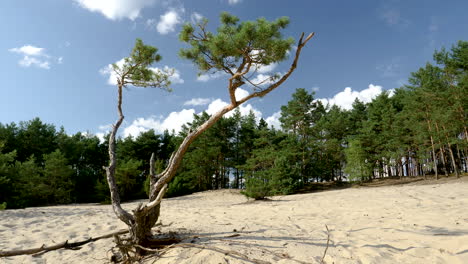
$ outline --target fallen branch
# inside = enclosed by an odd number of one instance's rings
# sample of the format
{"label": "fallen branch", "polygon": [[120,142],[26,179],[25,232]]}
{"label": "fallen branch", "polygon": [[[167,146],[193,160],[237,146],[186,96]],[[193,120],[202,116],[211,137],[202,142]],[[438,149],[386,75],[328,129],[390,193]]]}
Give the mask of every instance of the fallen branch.
{"label": "fallen branch", "polygon": [[163,250],[159,251],[158,257],[160,257],[168,251],[169,249],[177,247],[189,248],[193,248],[206,249],[214,251],[237,258],[240,258],[255,264],[271,264],[271,262],[266,261],[258,259],[248,257],[248,256],[239,252],[235,251],[226,250],[216,247],[204,245],[195,244],[191,243],[180,243],[178,244],[174,244],[170,246],[169,246]]}
{"label": "fallen branch", "polygon": [[125,234],[129,232],[128,230],[122,230],[117,232],[116,232],[97,237],[81,241],[69,243],[67,239],[65,242],[56,244],[51,246],[47,246],[44,244],[38,248],[26,249],[22,250],[0,251],[0,257],[6,257],[22,255],[41,254],[51,251],[63,248],[68,249],[76,250],[81,246],[86,244],[92,242],[102,239],[113,237],[115,235],[120,235]]}
{"label": "fallen branch", "polygon": [[329,246],[330,238],[330,232],[327,225],[325,225],[325,226],[327,230],[327,243],[326,247],[324,251],[323,258],[322,256],[321,263],[323,264],[325,263],[324,260],[325,257]]}

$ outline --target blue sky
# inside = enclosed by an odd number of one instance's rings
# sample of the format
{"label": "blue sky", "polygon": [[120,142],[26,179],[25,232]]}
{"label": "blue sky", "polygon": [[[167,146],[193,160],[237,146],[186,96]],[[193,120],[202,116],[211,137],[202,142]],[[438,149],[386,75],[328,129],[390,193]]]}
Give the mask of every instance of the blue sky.
{"label": "blue sky", "polygon": [[[410,73],[431,60],[433,51],[444,46],[448,48],[458,40],[468,40],[468,1],[460,0],[443,1],[429,0],[400,1],[394,0],[330,1],[238,0],[203,0],[193,1],[171,0],[2,0],[0,4],[1,59],[0,66],[0,123],[26,121],[38,116],[45,122],[64,127],[69,134],[81,131],[102,135],[116,119],[116,87],[109,83],[106,67],[128,55],[137,37],[158,48],[164,60],[153,66],[174,68],[177,74],[173,78],[172,93],[154,89],[130,88],[124,92],[124,113],[126,117],[121,135],[134,135],[151,128],[161,131],[165,129],[178,129],[180,124],[190,120],[193,114],[206,110],[213,112],[228,101],[226,76],[207,75],[198,78],[196,68],[188,61],[180,59],[176,53],[185,45],[177,39],[182,24],[202,16],[208,18],[211,31],[217,27],[219,13],[225,10],[247,21],[262,17],[273,19],[282,16],[290,16],[291,23],[283,35],[298,38],[301,32],[317,32],[315,36],[304,49],[296,72],[280,87],[264,98],[250,101],[240,109],[245,113],[251,110],[271,124],[277,124],[279,107],[287,103],[295,89],[300,87],[316,92],[316,98],[347,108],[356,97],[368,101],[382,91],[396,88],[405,83]],[[290,64],[286,62],[263,69],[264,75],[285,71]],[[249,87],[243,87],[242,93],[249,93]]]}

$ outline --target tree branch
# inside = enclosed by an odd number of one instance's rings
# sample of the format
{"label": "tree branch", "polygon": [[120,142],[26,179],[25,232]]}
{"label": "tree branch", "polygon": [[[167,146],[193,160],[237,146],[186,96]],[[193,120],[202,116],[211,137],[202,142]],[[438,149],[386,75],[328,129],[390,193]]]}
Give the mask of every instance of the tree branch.
{"label": "tree branch", "polygon": [[40,254],[59,249],[63,248],[68,249],[77,249],[78,247],[86,244],[92,242],[102,239],[113,237],[115,235],[120,235],[125,234],[129,232],[128,230],[120,230],[122,231],[115,232],[94,238],[91,238],[81,241],[69,243],[68,240],[51,246],[47,246],[43,244],[41,247],[28,249],[18,250],[4,251],[0,251],[0,257],[6,257],[23,255]]}
{"label": "tree branch", "polygon": [[297,65],[300,55],[302,49],[307,43],[315,34],[316,33],[311,33],[307,36],[305,40],[303,40],[304,36],[304,33],[302,33],[298,43],[297,48],[295,55],[295,58],[289,69],[287,73],[281,77],[278,81],[273,84],[272,84],[267,88],[261,91],[253,93],[239,101],[238,103],[241,104],[244,102],[249,100],[255,97],[262,97],[264,96],[279,86],[285,81],[287,80],[297,67]]}

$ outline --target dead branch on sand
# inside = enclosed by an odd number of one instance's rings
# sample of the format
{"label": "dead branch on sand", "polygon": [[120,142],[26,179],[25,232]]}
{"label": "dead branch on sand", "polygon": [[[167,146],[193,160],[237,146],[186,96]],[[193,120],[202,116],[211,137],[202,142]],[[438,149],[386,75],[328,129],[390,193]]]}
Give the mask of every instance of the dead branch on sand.
{"label": "dead branch on sand", "polygon": [[323,264],[325,263],[324,260],[325,257],[329,246],[330,238],[330,233],[329,229],[327,225],[325,225],[327,232],[327,242],[326,247],[324,251],[323,258],[322,256],[321,263]]}
{"label": "dead branch on sand", "polygon": [[44,243],[40,248],[25,249],[6,251],[0,251],[0,257],[6,257],[22,255],[38,255],[46,253],[46,252],[56,250],[61,248],[75,250],[80,249],[81,246],[86,244],[92,242],[102,239],[113,237],[115,235],[120,235],[125,234],[129,232],[128,230],[120,230],[122,231],[115,232],[101,236],[93,238],[91,238],[81,241],[69,243],[67,239],[65,242],[56,244],[51,246],[46,246]]}

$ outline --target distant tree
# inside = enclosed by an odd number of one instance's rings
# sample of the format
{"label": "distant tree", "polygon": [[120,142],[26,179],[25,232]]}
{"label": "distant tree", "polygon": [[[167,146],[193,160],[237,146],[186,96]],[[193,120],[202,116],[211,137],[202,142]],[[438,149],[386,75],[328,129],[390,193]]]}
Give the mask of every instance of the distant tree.
{"label": "distant tree", "polygon": [[5,203],[5,208],[10,203],[11,208],[11,201],[10,201],[12,194],[12,189],[15,172],[13,165],[16,155],[16,151],[6,153],[2,153],[3,143],[4,142],[0,142],[0,203]]}
{"label": "distant tree", "polygon": [[308,92],[303,88],[298,88],[292,96],[293,97],[286,106],[281,106],[281,115],[280,120],[282,128],[286,131],[295,135],[300,143],[297,145],[300,149],[301,154],[301,158],[300,162],[301,166],[300,174],[302,179],[303,184],[308,182],[313,170],[311,167],[312,155],[311,147],[312,141],[317,140],[319,136],[318,131],[314,127],[326,111],[320,101],[314,100],[314,94]]}
{"label": "distant tree", "polygon": [[51,192],[49,202],[56,204],[61,204],[70,203],[72,200],[72,194],[74,187],[72,176],[74,175],[74,171],[68,164],[68,162],[65,157],[60,151],[61,150],[57,150],[49,154],[45,154],[43,158],[44,162],[44,181],[49,187]]}
{"label": "distant tree", "polygon": [[[258,67],[272,64],[285,60],[288,52],[292,49],[293,39],[283,39],[280,30],[286,27],[290,21],[285,17],[272,22],[262,18],[255,21],[249,21],[240,23],[238,18],[227,13],[221,13],[221,25],[215,35],[206,30],[207,20],[202,21],[198,26],[199,30],[193,25],[186,24],[180,34],[180,40],[189,44],[190,48],[180,50],[180,56],[190,60],[203,72],[210,71],[214,72],[219,71],[229,74],[228,91],[230,102],[201,125],[188,133],[170,159],[165,170],[156,176],[154,172],[154,158],[152,158],[150,173],[150,194],[149,201],[146,205],[140,204],[131,214],[121,207],[115,179],[116,158],[115,153],[115,135],[123,120],[122,107],[122,88],[128,85],[165,87],[168,80],[155,73],[148,68],[152,63],[160,59],[155,48],[143,45],[142,41],[138,41],[130,57],[126,58],[123,67],[113,65],[117,76],[118,96],[118,107],[119,119],[113,127],[109,140],[109,150],[110,162],[106,170],[114,212],[129,228],[132,243],[139,245],[145,245],[153,227],[159,216],[160,202],[167,189],[167,185],[175,176],[184,155],[193,141],[214,124],[226,113],[234,109],[244,102],[256,97],[263,97],[286,81],[296,68],[300,54],[303,48],[313,35],[311,34],[305,38],[303,33],[299,40],[291,67],[281,76],[275,75],[255,84],[249,77]],[[254,86],[254,92],[241,99],[236,98],[236,89],[247,83]]]}
{"label": "distant tree", "polygon": [[352,140],[349,142],[349,146],[345,151],[347,163],[345,169],[345,173],[349,174],[349,179],[352,181],[364,181],[372,179],[372,169],[373,167],[368,158],[368,156],[365,150],[362,146],[360,140]]}
{"label": "distant tree", "polygon": [[36,158],[36,162],[40,165],[43,161],[43,155],[51,153],[57,149],[57,144],[56,137],[57,133],[55,127],[52,125],[43,123],[39,118],[33,118],[35,119],[25,122],[20,122],[18,133],[16,137],[17,145],[17,160],[22,161],[26,161],[32,154]]}
{"label": "distant tree", "polygon": [[258,132],[258,138],[255,139],[254,145],[254,149],[251,156],[243,167],[245,171],[245,189],[241,192],[248,197],[258,200],[277,194],[288,194],[295,190],[299,182],[300,166],[298,167],[297,158],[301,156],[291,150],[291,143],[287,139],[298,140],[293,137],[291,137],[284,133],[271,130],[266,127],[261,127]]}
{"label": "distant tree", "polygon": [[139,177],[144,179],[144,173],[140,169],[142,162],[138,160],[130,159],[129,160],[120,162],[117,167],[115,177],[116,175],[116,180],[117,186],[119,190],[119,194],[121,195],[122,199],[127,200],[138,197],[139,193],[140,195],[141,188],[139,184]]}
{"label": "distant tree", "polygon": [[13,207],[22,208],[29,206],[37,206],[51,203],[52,201],[50,198],[54,195],[54,191],[47,180],[43,177],[44,171],[43,167],[37,165],[34,156],[31,156],[27,161],[23,162],[16,161],[15,166],[17,170],[17,179],[15,180],[16,192],[14,196],[13,195],[15,202]]}

